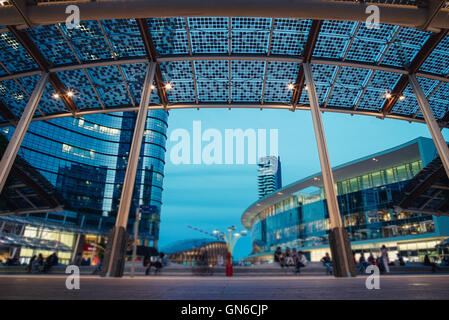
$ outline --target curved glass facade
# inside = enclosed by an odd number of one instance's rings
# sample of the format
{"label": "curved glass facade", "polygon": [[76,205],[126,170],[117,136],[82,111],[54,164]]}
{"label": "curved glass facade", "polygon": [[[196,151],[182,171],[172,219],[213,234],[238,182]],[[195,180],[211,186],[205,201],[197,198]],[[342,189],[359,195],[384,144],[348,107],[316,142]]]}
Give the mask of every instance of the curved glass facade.
{"label": "curved glass facade", "polygon": [[[120,199],[136,117],[135,112],[121,112],[119,113],[86,115],[78,118],[66,117],[46,121],[32,122],[20,149],[19,154],[48,179],[65,199],[64,212],[50,215],[55,220],[62,220],[66,223],[73,224],[104,234],[114,225]],[[139,238],[155,240],[158,237],[163,185],[167,121],[168,113],[162,110],[149,110],[136,178],[132,204],[129,216],[128,231],[132,231],[137,205],[151,206],[151,213],[143,213],[139,226]],[[8,129],[2,131],[11,137],[13,129]]]}
{"label": "curved glass facade", "polygon": [[[427,239],[429,243],[447,235],[448,219],[440,218],[427,214],[405,212],[395,207],[403,195],[401,193],[406,184],[423,168],[423,150],[419,150],[422,158],[418,159],[403,160],[400,164],[385,165],[380,169],[371,170],[362,174],[351,174],[351,168],[358,168],[358,162],[340,168],[347,168],[347,174],[336,181],[335,186],[340,212],[344,226],[347,230],[353,249],[357,254],[365,250],[375,249],[379,246],[373,243],[388,241],[394,252],[400,252],[404,257],[409,256],[419,257],[417,253],[408,253],[400,250],[410,245],[398,244],[413,241]],[[275,201],[267,207],[258,212],[250,226],[253,248],[252,254],[249,258],[255,261],[270,261],[272,254],[277,247],[286,248],[296,248],[310,254],[309,258],[315,261],[319,261],[325,251],[329,252],[329,235],[330,223],[324,191],[321,187],[309,186],[291,194],[287,199]],[[373,164],[373,169],[379,159],[367,157]],[[434,151],[426,150],[426,156],[433,158]],[[318,181],[320,177],[313,177],[310,181]]]}

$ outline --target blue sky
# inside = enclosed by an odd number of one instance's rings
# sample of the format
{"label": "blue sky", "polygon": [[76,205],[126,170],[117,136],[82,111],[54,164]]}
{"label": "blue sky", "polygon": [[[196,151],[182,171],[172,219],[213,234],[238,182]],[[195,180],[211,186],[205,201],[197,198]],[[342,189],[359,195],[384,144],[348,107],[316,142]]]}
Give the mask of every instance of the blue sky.
{"label": "blue sky", "polygon": [[[245,209],[257,199],[257,165],[194,165],[172,165],[169,155],[171,149],[177,142],[167,141],[167,147],[162,212],[161,216],[160,247],[177,240],[208,237],[187,227],[189,225],[208,231],[219,229],[224,230],[230,225],[237,225],[239,229],[243,229],[240,218]],[[244,130],[249,128],[256,129],[279,129],[279,154],[281,158],[283,186],[320,171],[319,160],[310,112],[304,111],[236,109],[204,109],[200,110],[175,110],[170,112],[169,121],[168,138],[173,130],[183,128],[192,133],[192,122],[199,119],[202,123],[202,131],[211,128],[219,129],[224,138],[224,130],[240,128]],[[381,120],[373,117],[327,113],[322,114],[332,167],[395,146],[420,136],[431,137],[425,124],[410,123],[400,120]],[[250,235],[238,242],[234,254],[235,258],[242,258],[251,252]],[[442,133],[448,141],[449,135],[446,128]]]}

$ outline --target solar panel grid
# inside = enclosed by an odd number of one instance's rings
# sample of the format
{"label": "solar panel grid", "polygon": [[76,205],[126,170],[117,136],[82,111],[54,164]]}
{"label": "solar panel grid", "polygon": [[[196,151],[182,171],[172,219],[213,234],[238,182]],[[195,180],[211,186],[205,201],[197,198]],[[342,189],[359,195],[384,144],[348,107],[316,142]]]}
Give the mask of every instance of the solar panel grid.
{"label": "solar panel grid", "polygon": [[80,110],[90,108],[97,108],[102,107],[87,77],[82,69],[77,69],[75,70],[70,70],[63,72],[57,72],[57,74],[68,90],[74,90],[74,94],[72,98],[74,102]]}
{"label": "solar panel grid", "polygon": [[274,19],[274,25],[271,46],[271,54],[288,55],[294,55],[301,56],[308,37],[311,24],[311,20],[285,19]]}
{"label": "solar panel grid", "polygon": [[61,29],[69,40],[78,57],[83,61],[92,61],[115,58],[111,52],[105,38],[97,21],[82,21],[79,27],[77,28],[68,29],[65,24],[61,24]]}
{"label": "solar panel grid", "polygon": [[391,92],[395,86],[399,79],[401,75],[389,72],[381,71],[376,71],[370,82],[367,84],[367,88],[364,94],[361,98],[358,108],[363,110],[363,109],[379,111],[382,107],[385,100],[384,96],[386,92]]}
{"label": "solar panel grid", "polygon": [[224,60],[214,61],[194,61],[194,67],[196,75],[198,96],[199,102],[222,102],[228,100],[229,80],[229,62]]}
{"label": "solar panel grid", "polygon": [[185,27],[185,23],[183,18],[151,18],[147,20],[156,50],[160,55],[183,54],[188,54],[189,51],[187,33]]}
{"label": "solar panel grid", "polygon": [[0,83],[0,97],[4,104],[6,104],[14,114],[18,117],[20,117],[22,113],[25,108],[27,102],[27,98],[26,94],[14,80],[5,80]]}
{"label": "solar panel grid", "polygon": [[118,106],[131,105],[131,102],[129,98],[128,93],[124,84],[117,66],[100,66],[102,67],[88,68],[87,71],[103,102],[107,106]]}
{"label": "solar panel grid", "polygon": [[293,90],[288,89],[287,84],[296,82],[296,78],[300,66],[299,63],[291,62],[269,62],[267,69],[267,81],[266,85],[265,90],[264,102],[275,102],[288,103],[292,100]]}
{"label": "solar panel grid", "polygon": [[37,69],[37,66],[31,57],[25,49],[21,45],[13,35],[9,32],[0,33],[0,61],[9,71],[13,73],[27,71]]}
{"label": "solar panel grid", "polygon": [[420,70],[436,74],[445,75],[449,75],[449,35],[446,35],[444,38],[425,61]]}
{"label": "solar panel grid", "polygon": [[266,18],[231,18],[231,53],[258,54],[265,54],[268,52],[269,40],[272,19]]}
{"label": "solar panel grid", "polygon": [[145,47],[136,22],[135,19],[121,19],[117,20],[102,20],[101,22],[113,51],[116,56],[121,58],[141,56],[145,56],[146,54]]}
{"label": "solar panel grid", "polygon": [[161,70],[164,83],[170,82],[172,85],[172,89],[166,91],[168,100],[170,103],[185,102],[190,102],[195,101],[195,93],[193,80],[193,76],[191,67],[190,62],[186,61],[177,61],[173,62],[167,62],[161,63]]}
{"label": "solar panel grid", "polygon": [[73,64],[77,63],[77,60],[73,53],[68,46],[66,41],[63,35],[59,29],[54,25],[49,25],[47,26],[42,26],[32,29],[27,29],[26,31],[33,41],[44,55],[47,61],[52,65],[56,65]]}
{"label": "solar panel grid", "polygon": [[[227,55],[230,47],[233,54],[248,54],[266,56],[269,47],[272,56],[301,56],[310,30],[311,20],[255,18],[194,17],[187,18],[192,46],[193,55],[203,54],[210,55],[218,54]],[[260,102],[263,89],[265,102],[290,103],[292,94],[287,85],[295,82],[299,68],[299,63],[248,60],[240,61],[211,60],[207,61],[193,61],[199,102],[216,102],[227,103],[229,98],[229,62],[231,67],[231,102]],[[320,31],[313,56],[317,58],[343,59],[377,64],[383,56],[382,64],[400,67],[406,66],[416,55],[432,33],[411,28],[383,25],[378,29],[367,29],[365,24],[349,21],[324,21]],[[321,105],[327,101],[331,86],[335,82],[328,104],[331,107],[353,107],[360,98],[359,109],[378,110],[385,99],[382,95],[392,90],[401,75],[377,70],[371,82],[366,85],[372,71],[363,68],[343,67],[336,80],[337,66],[319,65],[314,64],[314,75]],[[61,24],[62,30],[83,62],[133,57],[144,57],[146,53],[136,20],[102,20],[101,24],[114,53],[111,53],[102,30],[97,21],[84,21],[78,29],[68,30]],[[152,18],[148,20],[155,47],[160,56],[189,55],[188,35],[184,18]],[[61,65],[78,63],[57,26],[50,25],[26,30],[52,65]],[[174,86],[167,93],[170,103],[196,101],[191,61],[160,62],[164,83],[169,82]],[[88,69],[101,97],[105,96],[105,106],[130,105],[127,91],[116,65]],[[17,41],[4,31],[0,36],[0,61],[14,72],[32,70],[38,68]],[[82,71],[67,70],[58,73],[67,88],[76,88],[75,102],[81,110],[98,104],[96,95]],[[447,35],[422,66],[422,71],[445,75],[449,74],[449,41]],[[145,64],[121,66],[134,101],[138,104],[145,70]],[[406,100],[398,102],[392,112],[410,115],[416,108],[411,92],[405,91]],[[437,89],[431,99],[437,114],[442,113],[449,99]],[[18,53],[22,69],[15,67],[16,61],[8,60],[7,50],[15,57]],[[303,90],[299,102],[308,104],[307,92]],[[23,83],[26,89],[34,87],[30,78]],[[151,94],[151,103],[160,103],[157,94]],[[9,73],[0,67],[0,76]],[[423,88],[427,94],[429,89],[424,83]],[[271,29],[273,41],[269,45]],[[265,69],[267,70],[264,90]],[[231,33],[231,46],[228,40]],[[388,43],[393,42],[387,51]],[[365,96],[359,97],[363,91]]]}
{"label": "solar panel grid", "polygon": [[[55,93],[54,89],[49,82],[47,84],[38,105],[38,108],[47,114],[49,114],[57,112],[65,111],[67,110],[65,106],[61,100],[53,98],[53,94]],[[36,114],[40,115],[40,113],[36,111]],[[36,80],[40,79],[39,78],[38,76]]]}
{"label": "solar panel grid", "polygon": [[[143,85],[146,74],[147,65],[143,63],[139,63],[135,64],[127,64],[121,65],[122,70],[126,81],[128,85],[132,97],[134,101],[137,105],[140,104],[140,99],[143,88]],[[153,88],[151,92],[150,99],[150,103],[160,104],[160,102],[155,84],[153,81]]]}
{"label": "solar panel grid", "polygon": [[398,100],[394,106],[391,112],[392,113],[394,113],[403,115],[412,116],[416,113],[419,108],[419,106],[412,89],[411,85],[409,83],[403,93],[403,96],[406,98],[403,100]]}
{"label": "solar panel grid", "polygon": [[204,53],[229,53],[229,31],[228,18],[218,18],[212,17],[210,18],[188,18],[192,50],[193,54]]}

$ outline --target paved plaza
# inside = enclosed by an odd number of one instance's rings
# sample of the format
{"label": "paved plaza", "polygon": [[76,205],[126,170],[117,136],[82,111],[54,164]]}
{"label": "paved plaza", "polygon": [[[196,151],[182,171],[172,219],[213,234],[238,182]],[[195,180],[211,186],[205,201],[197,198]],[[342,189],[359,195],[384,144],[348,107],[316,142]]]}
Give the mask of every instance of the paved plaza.
{"label": "paved plaza", "polygon": [[244,300],[248,299],[265,300],[287,299],[291,300],[314,299],[399,299],[407,300],[416,299],[449,299],[449,275],[389,275],[380,277],[380,290],[368,290],[365,286],[365,275],[349,279],[323,276],[279,277],[246,277],[242,276],[229,278],[218,276],[210,277],[170,276],[163,276],[111,278],[102,278],[95,276],[82,276],[80,280],[80,290],[67,290],[65,284],[66,278],[62,275],[4,275],[0,276],[0,299],[121,299],[216,300]]}

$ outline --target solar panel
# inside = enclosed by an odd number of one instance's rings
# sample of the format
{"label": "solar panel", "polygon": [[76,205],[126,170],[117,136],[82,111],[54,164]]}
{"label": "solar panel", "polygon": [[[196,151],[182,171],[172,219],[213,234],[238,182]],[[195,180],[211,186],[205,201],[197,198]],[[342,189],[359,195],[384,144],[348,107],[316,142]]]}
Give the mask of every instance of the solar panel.
{"label": "solar panel", "polygon": [[49,25],[45,26],[41,26],[33,29],[27,29],[26,32],[37,45],[39,49],[44,55],[49,63],[56,65],[73,64],[77,62],[77,60],[73,52],[72,52],[67,44],[67,40],[64,38],[64,34],[60,31],[59,27],[55,25]]}
{"label": "solar panel", "polygon": [[37,69],[37,66],[32,59],[28,53],[21,45],[15,37],[9,32],[5,32],[0,34],[0,61],[4,67],[5,66],[7,70],[13,73]]}
{"label": "solar panel", "polygon": [[121,76],[120,72],[116,66],[100,66],[102,67],[89,68],[87,71],[103,102],[107,106],[121,106],[132,105],[131,101]]}

